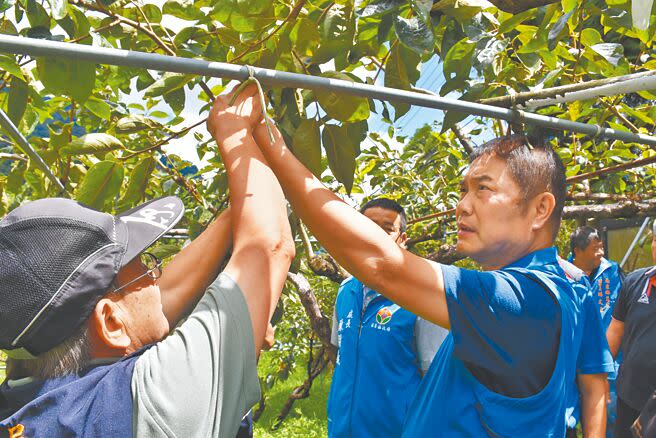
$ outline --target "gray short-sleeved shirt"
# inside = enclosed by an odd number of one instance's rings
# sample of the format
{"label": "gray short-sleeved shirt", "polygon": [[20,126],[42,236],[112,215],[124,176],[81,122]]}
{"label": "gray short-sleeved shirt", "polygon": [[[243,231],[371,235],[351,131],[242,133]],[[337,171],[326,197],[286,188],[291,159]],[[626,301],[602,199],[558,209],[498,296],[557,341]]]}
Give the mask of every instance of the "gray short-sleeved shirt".
{"label": "gray short-sleeved shirt", "polygon": [[140,437],[234,437],[244,414],[259,400],[260,392],[251,321],[245,299],[237,283],[224,272],[215,280],[187,320],[165,339],[148,350],[136,362],[132,379],[133,411],[133,435]]}

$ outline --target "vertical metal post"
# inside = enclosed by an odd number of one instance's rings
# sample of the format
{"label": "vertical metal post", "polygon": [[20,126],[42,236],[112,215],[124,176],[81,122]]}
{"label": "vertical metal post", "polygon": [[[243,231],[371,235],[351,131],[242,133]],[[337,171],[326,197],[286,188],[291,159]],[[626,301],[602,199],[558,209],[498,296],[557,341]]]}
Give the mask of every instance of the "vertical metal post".
{"label": "vertical metal post", "polygon": [[37,167],[41,169],[48,178],[60,189],[62,193],[66,193],[65,187],[39,155],[20,132],[4,111],[0,108],[0,126],[26,155],[35,163]]}
{"label": "vertical metal post", "polygon": [[646,217],[638,231],[636,235],[619,265],[621,269],[627,261],[641,237],[644,231],[650,220],[650,217]]}

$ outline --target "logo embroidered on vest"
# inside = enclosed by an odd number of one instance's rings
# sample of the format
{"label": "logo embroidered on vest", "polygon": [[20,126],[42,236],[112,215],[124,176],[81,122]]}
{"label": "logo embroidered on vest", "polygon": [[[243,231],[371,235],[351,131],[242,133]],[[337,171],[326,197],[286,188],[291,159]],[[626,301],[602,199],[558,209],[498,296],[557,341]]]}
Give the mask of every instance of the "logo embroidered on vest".
{"label": "logo embroidered on vest", "polygon": [[386,307],[384,307],[379,310],[376,315],[376,322],[381,325],[385,325],[389,323],[391,321],[392,317],[392,312]]}
{"label": "logo embroidered on vest", "polygon": [[24,438],[24,427],[21,423],[12,427],[10,427],[6,429],[0,429],[0,438]]}

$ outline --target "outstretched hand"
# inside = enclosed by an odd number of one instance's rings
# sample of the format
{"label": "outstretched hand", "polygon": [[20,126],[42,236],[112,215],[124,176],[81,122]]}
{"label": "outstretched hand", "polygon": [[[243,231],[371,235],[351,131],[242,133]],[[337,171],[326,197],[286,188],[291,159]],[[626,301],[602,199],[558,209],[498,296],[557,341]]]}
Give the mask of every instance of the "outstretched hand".
{"label": "outstretched hand", "polygon": [[217,142],[221,144],[227,139],[233,136],[237,135],[240,139],[249,134],[252,134],[254,128],[262,119],[262,115],[263,111],[258,92],[257,86],[253,84],[248,86],[239,92],[232,105],[230,104],[233,94],[239,89],[234,89],[229,93],[218,96],[213,105],[207,120],[207,127],[209,132]]}

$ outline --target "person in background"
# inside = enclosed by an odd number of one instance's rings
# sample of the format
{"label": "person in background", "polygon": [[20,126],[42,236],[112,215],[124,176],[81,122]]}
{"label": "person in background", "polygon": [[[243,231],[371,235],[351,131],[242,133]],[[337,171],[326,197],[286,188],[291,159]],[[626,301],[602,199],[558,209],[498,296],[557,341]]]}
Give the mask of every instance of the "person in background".
{"label": "person in background", "polygon": [[597,300],[593,295],[587,275],[571,263],[559,257],[558,262],[578,294],[582,301],[582,342],[577,361],[577,370],[576,381],[571,382],[570,389],[570,400],[566,413],[567,430],[566,437],[573,438],[577,436],[577,424],[581,421],[584,438],[600,438],[606,435],[606,399],[607,375],[614,370],[613,359],[609,349],[597,304]]}
{"label": "person in background", "polygon": [[[613,311],[622,283],[624,275],[617,263],[606,259],[604,255],[604,246],[597,230],[588,226],[583,226],[576,229],[570,236],[570,261],[585,273],[591,284],[593,295],[598,305],[602,320],[602,324],[604,332],[608,329]],[[617,371],[622,357],[618,357],[614,364],[614,369],[608,373],[608,386],[609,396],[607,414],[608,431],[612,430],[616,415],[616,405],[617,401],[616,386]],[[583,344],[588,341],[584,337]]]}
{"label": "person in background", "polygon": [[[656,388],[656,265],[648,268],[639,269],[627,275],[624,281],[612,315],[612,319],[607,331],[607,339],[614,358],[621,352],[622,360],[616,383],[617,393],[617,415],[614,431],[614,438],[632,437],[630,429],[648,400]],[[656,225],[653,230],[652,247],[652,260],[656,264]]]}
{"label": "person in background", "polygon": [[[368,288],[353,276],[341,284],[336,301],[332,329],[332,343],[339,348],[327,406],[329,437],[400,437],[405,416],[423,375],[427,370],[437,350],[448,333],[446,329],[426,321],[395,304],[387,298]],[[406,214],[402,206],[395,201],[387,198],[376,198],[363,205],[360,212],[380,227],[399,247],[406,247]]]}

